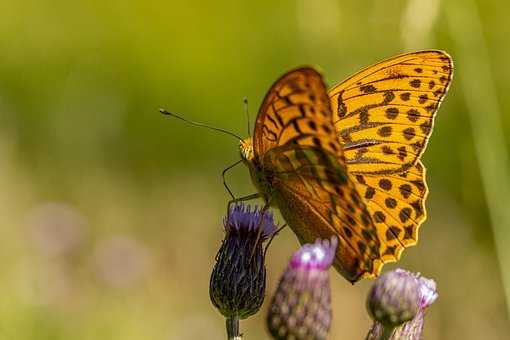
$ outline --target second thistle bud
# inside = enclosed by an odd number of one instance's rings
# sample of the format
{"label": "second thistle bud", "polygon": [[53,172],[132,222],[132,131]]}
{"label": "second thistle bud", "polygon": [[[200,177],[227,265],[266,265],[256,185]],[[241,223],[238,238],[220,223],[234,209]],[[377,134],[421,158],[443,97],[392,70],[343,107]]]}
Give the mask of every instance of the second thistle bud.
{"label": "second thistle bud", "polygon": [[280,280],[277,290],[272,299],[267,318],[267,324],[269,331],[274,339],[317,339],[315,340],[326,339],[331,323],[331,305],[329,275],[328,270],[334,258],[337,240],[330,241],[326,240],[302,246],[293,256],[286,270]]}
{"label": "second thistle bud", "polygon": [[367,303],[367,309],[374,320],[388,327],[396,327],[407,321],[411,320],[418,313],[420,306],[419,283],[415,276],[410,273],[403,270],[397,269],[397,270],[385,273],[376,280],[368,296]]}
{"label": "second thistle bud", "polygon": [[437,299],[438,295],[436,288],[436,284],[433,280],[423,277],[419,274],[415,274],[401,269],[397,269],[383,275],[376,280],[368,296],[367,303],[368,310],[374,322],[366,337],[367,340],[380,340],[384,339],[399,340],[418,340],[422,339],[425,312],[428,307]]}
{"label": "second thistle bud", "polygon": [[249,206],[240,204],[233,207],[225,218],[224,223],[226,234],[221,247],[217,255],[216,262],[210,280],[210,298],[214,306],[227,318],[244,319],[256,313],[262,305],[265,293],[266,279],[266,269],[264,263],[263,242],[269,238],[276,230],[273,217],[269,212],[263,212],[256,207],[252,211]]}

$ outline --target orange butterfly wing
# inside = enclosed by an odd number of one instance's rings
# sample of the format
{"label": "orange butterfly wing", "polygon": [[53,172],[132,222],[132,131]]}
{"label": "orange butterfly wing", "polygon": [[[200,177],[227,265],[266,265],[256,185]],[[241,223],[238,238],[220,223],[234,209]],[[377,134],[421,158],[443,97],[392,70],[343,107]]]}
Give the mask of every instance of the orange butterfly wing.
{"label": "orange butterfly wing", "polygon": [[[254,150],[258,155],[262,155],[272,148],[296,141],[301,145],[308,145],[321,147],[330,152],[341,154],[332,121],[332,117],[328,95],[321,75],[312,68],[305,67],[288,72],[275,82],[263,101],[257,117],[253,139]],[[324,145],[318,145],[317,138],[325,137],[331,140]]]}
{"label": "orange butterfly wing", "polygon": [[378,237],[381,242],[382,262],[392,262],[398,260],[404,248],[417,244],[419,226],[426,220],[425,200],[428,193],[425,178],[425,170],[419,159],[425,148],[432,129],[434,116],[450,85],[453,69],[452,59],[443,51],[420,51],[394,57],[365,69],[333,88],[329,92],[335,118],[335,126],[346,155],[348,171],[355,177],[356,186],[367,204],[367,208],[377,228]]}
{"label": "orange butterfly wing", "polygon": [[340,239],[334,264],[341,274],[353,283],[363,275],[377,274],[380,268],[376,263],[380,262],[379,243],[374,225],[363,202],[347,172],[341,146],[335,131],[329,100],[324,83],[320,74],[312,68],[302,68],[287,73],[274,84],[264,100],[257,118],[253,143],[255,156],[253,161],[255,170],[262,174],[269,184],[270,193],[266,195],[277,205],[285,219],[302,243],[315,241],[316,238],[328,238],[335,235]]}
{"label": "orange butterfly wing", "polygon": [[425,148],[432,129],[434,116],[451,82],[453,68],[452,59],[444,52],[434,50],[409,53],[392,58],[367,68],[334,87],[329,91],[335,124],[344,148],[344,153],[351,173],[361,173],[382,174],[401,172],[410,168],[417,162]]}

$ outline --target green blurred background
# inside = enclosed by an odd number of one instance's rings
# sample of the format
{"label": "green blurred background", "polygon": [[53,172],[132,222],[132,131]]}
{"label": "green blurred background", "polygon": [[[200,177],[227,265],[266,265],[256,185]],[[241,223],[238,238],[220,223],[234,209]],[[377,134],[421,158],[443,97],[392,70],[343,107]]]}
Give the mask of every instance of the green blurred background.
{"label": "green blurred background", "polygon": [[[306,63],[322,67],[330,86],[365,66],[399,53],[428,48],[444,49],[453,56],[456,67],[453,85],[437,117],[434,132],[424,158],[431,190],[428,202],[429,218],[421,230],[419,245],[406,251],[398,266],[422,273],[438,282],[439,299],[428,311],[425,328],[426,339],[508,339],[510,329],[505,289],[510,292],[509,271],[508,153],[510,124],[509,78],[508,3],[502,1],[448,0],[342,1],[332,0],[262,1],[17,1],[0,1],[0,260],[0,339],[69,339],[224,339],[224,321],[208,300],[208,280],[223,234],[221,221],[227,198],[220,179],[221,170],[238,159],[238,142],[227,136],[191,127],[157,113],[160,107],[247,135],[242,99],[247,96],[253,117],[265,92],[276,78],[289,69]],[[363,302],[371,282],[364,281],[352,286],[337,274],[332,275],[334,314],[331,339],[363,339],[370,324]],[[268,256],[270,293],[298,241],[288,229],[274,241]],[[246,339],[266,339],[264,328],[264,310],[241,325]],[[239,167],[230,174],[229,181],[238,195],[253,193],[246,169]]]}

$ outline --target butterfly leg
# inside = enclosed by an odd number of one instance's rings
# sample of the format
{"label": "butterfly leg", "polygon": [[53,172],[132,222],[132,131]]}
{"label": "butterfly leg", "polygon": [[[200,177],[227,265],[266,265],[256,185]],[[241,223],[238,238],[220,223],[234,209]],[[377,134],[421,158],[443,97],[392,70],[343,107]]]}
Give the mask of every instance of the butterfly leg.
{"label": "butterfly leg", "polygon": [[239,160],[222,171],[222,176],[223,184],[226,189],[230,195],[233,200],[235,200],[235,197],[226,182],[225,173],[234,167],[242,162],[242,160]]}
{"label": "butterfly leg", "polygon": [[274,238],[288,225],[286,224],[284,224],[274,232],[271,236],[268,242],[265,247],[264,252],[264,258],[265,258],[267,251]]}
{"label": "butterfly leg", "polygon": [[260,193],[255,193],[249,195],[237,198],[234,198],[228,202],[227,207],[227,215],[225,216],[229,216],[230,214],[231,209],[231,205],[236,203],[241,202],[247,201],[259,198],[261,197]]}

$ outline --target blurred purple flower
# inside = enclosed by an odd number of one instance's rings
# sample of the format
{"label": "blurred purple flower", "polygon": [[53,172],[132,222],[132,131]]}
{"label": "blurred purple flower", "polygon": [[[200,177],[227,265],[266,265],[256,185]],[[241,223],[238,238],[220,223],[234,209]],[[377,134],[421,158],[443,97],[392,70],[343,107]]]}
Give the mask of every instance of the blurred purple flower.
{"label": "blurred purple flower", "polygon": [[98,276],[106,282],[110,286],[118,288],[124,288],[132,286],[141,281],[148,271],[150,262],[150,254],[148,249],[143,244],[136,240],[125,235],[117,235],[100,242],[95,251],[95,260]]}
{"label": "blurred purple flower", "polygon": [[227,318],[244,319],[256,313],[260,308],[264,298],[266,282],[266,270],[264,262],[263,242],[269,238],[276,230],[272,214],[268,212],[262,213],[261,209],[257,207],[252,208],[238,203],[229,212],[224,221],[226,234],[216,258],[216,262],[210,280],[210,298],[214,306]]}
{"label": "blurred purple flower", "polygon": [[426,310],[438,297],[435,281],[422,277],[418,274],[411,273],[401,269],[395,270],[381,275],[374,284],[368,296],[367,305],[370,315],[374,319],[374,323],[366,338],[368,340],[399,339],[414,340],[418,340],[422,339],[424,316]]}
{"label": "blurred purple flower", "polygon": [[86,235],[88,227],[85,217],[74,207],[66,204],[58,203],[45,203],[37,206],[30,212],[27,218],[27,223],[30,230],[30,235],[36,250],[44,256],[51,258],[61,257],[65,258],[74,253],[85,243]]}
{"label": "blurred purple flower", "polygon": [[313,244],[305,244],[293,255],[286,270],[281,278],[277,289],[272,299],[266,320],[268,329],[274,339],[326,339],[330,327],[332,315],[331,308],[331,298],[329,276],[329,269],[334,259],[337,243],[337,239],[330,240],[318,240]]}

